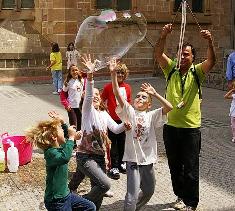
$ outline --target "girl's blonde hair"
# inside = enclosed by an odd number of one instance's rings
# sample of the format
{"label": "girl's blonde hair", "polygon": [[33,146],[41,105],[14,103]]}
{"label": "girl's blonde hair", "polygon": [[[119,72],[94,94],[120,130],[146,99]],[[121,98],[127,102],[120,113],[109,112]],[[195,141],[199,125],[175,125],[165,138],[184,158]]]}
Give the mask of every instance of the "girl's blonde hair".
{"label": "girl's blonde hair", "polygon": [[125,64],[121,62],[119,64],[118,62],[116,69],[118,70],[122,70],[124,73],[125,80],[127,78],[129,74],[129,70]]}
{"label": "girl's blonde hair", "polygon": [[26,131],[26,136],[27,140],[32,142],[39,148],[43,150],[45,150],[52,146],[52,142],[53,142],[52,136],[56,136],[55,137],[59,134],[58,133],[57,127],[60,125],[60,121],[58,119],[54,119],[52,120],[48,120],[39,122],[38,125],[35,126],[31,128]]}

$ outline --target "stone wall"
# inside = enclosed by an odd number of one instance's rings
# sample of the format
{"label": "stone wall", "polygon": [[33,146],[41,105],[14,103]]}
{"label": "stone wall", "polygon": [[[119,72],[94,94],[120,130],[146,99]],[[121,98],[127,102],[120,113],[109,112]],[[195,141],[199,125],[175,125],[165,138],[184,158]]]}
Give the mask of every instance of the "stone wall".
{"label": "stone wall", "polygon": [[[179,41],[180,32],[181,14],[176,17],[176,13],[173,12],[174,0],[132,0],[132,8],[133,10],[142,12],[145,16],[148,23],[146,39],[132,47],[123,59],[133,73],[149,73],[153,75],[158,75],[162,73],[154,61],[153,52],[153,48],[149,43],[155,44],[161,30],[164,25],[174,20],[174,30],[167,42],[166,51],[170,57],[176,55],[176,47]],[[31,26],[48,42],[58,42],[64,55],[68,43],[74,40],[79,27],[83,20],[87,17],[100,12],[96,9],[96,0],[35,0],[35,8],[33,11],[34,18],[31,22]],[[214,41],[217,57],[217,63],[207,78],[205,85],[222,89],[225,87],[224,82],[224,74],[225,70],[224,66],[226,50],[234,48],[231,42],[231,31],[234,24],[232,21],[232,9],[231,0],[204,0],[204,13],[197,13],[196,17],[202,29],[209,29],[212,33],[214,37]],[[187,23],[185,37],[185,41],[189,41],[193,44],[197,51],[197,57],[196,62],[203,61],[206,57],[207,42],[200,37],[199,28],[191,14],[187,14]],[[46,56],[51,51],[46,44],[41,46]],[[37,42],[36,45],[34,49],[37,49]],[[3,14],[1,11],[0,18]]]}
{"label": "stone wall", "polygon": [[1,24],[0,33],[0,82],[5,81],[15,81],[12,79],[19,77],[35,77],[49,75],[49,74],[45,67],[48,65],[48,50],[49,42],[36,30],[32,26],[33,22],[31,21],[15,20],[7,19]]}

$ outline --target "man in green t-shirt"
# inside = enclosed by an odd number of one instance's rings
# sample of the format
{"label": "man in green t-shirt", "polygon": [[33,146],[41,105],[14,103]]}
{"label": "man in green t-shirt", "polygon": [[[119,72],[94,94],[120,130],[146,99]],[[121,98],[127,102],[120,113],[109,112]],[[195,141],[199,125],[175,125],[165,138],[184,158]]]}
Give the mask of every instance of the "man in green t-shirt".
{"label": "man in green t-shirt", "polygon": [[181,60],[179,64],[179,68],[176,68],[177,61],[171,59],[164,54],[164,48],[167,36],[172,30],[172,24],[166,24],[163,28],[155,49],[155,56],[167,80],[166,98],[173,106],[173,110],[168,113],[168,123],[164,126],[163,133],[163,137],[171,175],[173,190],[175,194],[178,198],[174,204],[174,209],[196,210],[199,200],[199,157],[201,137],[200,127],[201,125],[201,111],[200,107],[201,97],[201,84],[205,78],[205,74],[209,72],[214,65],[216,60],[211,33],[207,30],[202,30],[200,33],[203,38],[208,41],[207,59],[201,63],[194,66],[193,62],[195,59],[195,50],[191,44],[187,43],[183,44],[181,56]]}

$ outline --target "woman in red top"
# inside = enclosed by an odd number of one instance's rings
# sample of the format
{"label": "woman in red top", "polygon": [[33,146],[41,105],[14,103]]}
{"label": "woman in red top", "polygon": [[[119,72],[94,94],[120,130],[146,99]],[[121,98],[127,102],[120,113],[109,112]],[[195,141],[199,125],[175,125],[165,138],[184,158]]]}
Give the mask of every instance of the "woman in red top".
{"label": "woman in red top", "polygon": [[[108,136],[112,143],[111,144],[111,150],[110,154],[111,160],[111,166],[110,170],[107,174],[113,179],[117,179],[121,178],[119,172],[125,173],[126,169],[125,165],[122,161],[123,156],[124,152],[125,140],[125,131],[119,134],[115,134],[110,131],[108,131]],[[119,124],[121,123],[121,121],[117,115],[115,111],[115,110],[117,106],[117,102],[113,92],[112,83],[107,83],[109,84],[104,85],[103,92],[102,91],[101,97],[103,101],[106,105],[110,115],[113,119],[113,120]],[[117,77],[120,91],[122,95],[127,101],[129,104],[131,101],[131,86],[128,84],[124,82],[128,75],[129,71],[126,65],[125,64],[120,62],[117,67]]]}

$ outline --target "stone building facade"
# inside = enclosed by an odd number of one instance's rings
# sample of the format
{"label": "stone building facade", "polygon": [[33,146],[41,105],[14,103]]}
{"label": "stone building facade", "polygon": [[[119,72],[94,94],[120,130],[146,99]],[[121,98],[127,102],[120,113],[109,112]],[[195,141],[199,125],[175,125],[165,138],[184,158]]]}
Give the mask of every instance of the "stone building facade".
{"label": "stone building facade", "polygon": [[[26,80],[41,80],[50,75],[45,70],[45,66],[47,65],[50,51],[50,42],[58,42],[64,56],[64,54],[68,43],[74,41],[78,28],[85,18],[94,14],[98,14],[102,8],[108,7],[116,10],[129,9],[143,13],[147,21],[147,32],[146,39],[135,45],[130,49],[123,59],[130,69],[132,74],[146,74],[157,75],[162,74],[154,60],[154,49],[150,44],[154,45],[159,35],[161,29],[164,25],[173,21],[174,31],[169,37],[166,48],[170,56],[174,56],[176,52],[176,47],[179,41],[180,32],[181,16],[176,11],[181,0],[33,0],[11,0],[15,3],[12,8],[4,8],[4,1],[6,5],[7,0],[1,0],[2,8],[0,14],[1,21],[0,26],[1,41],[0,44],[0,77],[7,81],[10,77],[14,82],[15,78]],[[200,38],[198,23],[202,29],[208,29],[212,32],[217,56],[217,63],[207,78],[206,86],[224,89],[225,85],[224,74],[225,76],[225,67],[224,67],[226,55],[234,48],[234,30],[235,2],[232,0],[187,0],[196,17],[196,20],[188,11],[185,37],[185,41],[190,41],[195,47],[197,51],[197,57],[196,62],[202,61],[206,55],[206,41]]]}

